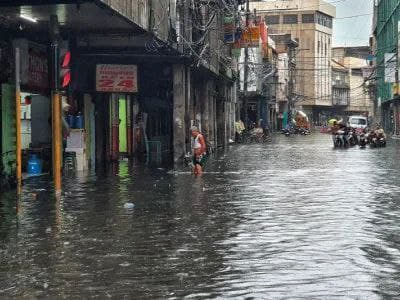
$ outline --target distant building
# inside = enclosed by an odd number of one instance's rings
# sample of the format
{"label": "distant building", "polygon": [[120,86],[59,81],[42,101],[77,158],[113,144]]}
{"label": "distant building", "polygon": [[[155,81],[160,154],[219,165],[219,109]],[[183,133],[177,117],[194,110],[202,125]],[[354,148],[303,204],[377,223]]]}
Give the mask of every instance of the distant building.
{"label": "distant building", "polygon": [[[370,54],[370,49],[367,45],[360,47],[338,47],[332,49],[333,65],[332,63],[333,81],[332,87],[333,95],[333,103],[335,110],[339,106],[345,107],[344,110],[345,115],[363,115],[373,117],[374,115],[374,106],[373,99],[369,91],[369,87],[370,81],[368,80],[371,74],[371,69],[367,60]],[[343,68],[347,73],[348,78],[343,81],[344,75],[339,72],[339,66]],[[346,93],[349,97],[346,106],[344,101]]]}
{"label": "distant building", "polygon": [[[266,42],[263,47],[261,37],[259,42],[251,45],[245,49],[244,47],[240,49],[239,66],[240,88],[239,93],[242,104],[241,107],[241,114],[240,118],[245,122],[248,127],[257,124],[265,128],[268,127],[272,130],[276,128],[276,91],[277,71],[276,67],[277,59],[277,55],[273,40],[266,35],[264,38]],[[262,26],[266,29],[265,23],[254,25],[255,26]],[[247,52],[247,60],[246,57],[246,50]]]}
{"label": "distant building", "polygon": [[350,94],[349,73],[348,68],[333,59],[332,60],[332,102],[335,114],[338,116],[344,114],[345,109],[346,109],[350,102]]}
{"label": "distant building", "polygon": [[331,85],[331,64],[332,28],[333,19],[336,15],[336,10],[334,6],[321,0],[279,0],[275,1],[256,1],[250,3],[251,10],[256,10],[258,15],[264,17],[271,34],[279,34],[290,33],[293,39],[298,40],[299,44],[297,59],[296,86],[296,107],[304,111],[316,122],[320,121],[322,115],[329,114],[332,108]]}

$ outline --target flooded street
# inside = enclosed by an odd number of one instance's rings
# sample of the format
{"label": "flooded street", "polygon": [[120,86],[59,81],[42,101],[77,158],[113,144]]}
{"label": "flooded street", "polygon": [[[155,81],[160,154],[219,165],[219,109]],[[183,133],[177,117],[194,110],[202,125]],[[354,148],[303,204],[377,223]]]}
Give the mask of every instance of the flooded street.
{"label": "flooded street", "polygon": [[[2,195],[0,210],[0,298],[29,297],[45,298],[182,299],[234,298],[246,299],[387,299],[400,297],[400,143],[392,140],[386,149],[366,149],[332,150],[331,136],[317,134],[310,136],[274,136],[272,143],[261,145],[236,145],[209,161],[205,176],[195,179],[188,171],[172,172],[162,169],[129,168],[127,161],[108,173],[67,179],[60,199],[54,198],[45,179],[36,179],[26,184],[16,213],[14,192]],[[134,209],[125,208],[126,203],[134,203]]]}

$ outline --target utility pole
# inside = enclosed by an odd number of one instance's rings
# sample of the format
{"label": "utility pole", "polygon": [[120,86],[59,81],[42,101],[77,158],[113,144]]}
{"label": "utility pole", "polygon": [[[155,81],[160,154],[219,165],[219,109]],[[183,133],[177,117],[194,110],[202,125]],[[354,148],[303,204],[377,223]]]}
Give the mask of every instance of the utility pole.
{"label": "utility pole", "polygon": [[289,46],[289,73],[288,92],[288,122],[289,126],[291,124],[292,116],[293,99],[294,83],[293,68],[294,60],[293,62],[294,56],[294,50],[292,46],[290,44]]}
{"label": "utility pole", "polygon": [[59,76],[59,25],[57,15],[50,15],[50,20],[51,51],[52,58],[51,63],[52,94],[51,92],[52,100],[52,115],[53,139],[52,143],[53,169],[53,175],[55,191],[58,194],[61,190],[61,178],[62,156],[61,112],[61,102],[59,90],[60,83]]}
{"label": "utility pole", "polygon": [[[244,86],[243,84],[244,90],[244,122],[247,128],[248,124],[248,92],[247,94],[248,88],[248,78],[249,72],[248,65],[249,55],[248,44],[246,40],[245,43],[245,47],[244,68]],[[249,26],[249,22],[250,8],[249,0],[246,0],[246,29],[244,30],[248,30]]]}
{"label": "utility pole", "polygon": [[22,152],[21,133],[21,103],[20,80],[20,49],[17,47],[15,50],[15,86],[16,90],[15,97],[16,121],[16,170],[17,188],[17,192],[19,196],[21,192],[22,180],[22,155],[21,150]]}
{"label": "utility pole", "polygon": [[295,48],[299,46],[297,42],[292,40],[291,39],[288,43],[289,57],[289,62],[288,60],[289,66],[289,72],[288,93],[288,124],[291,124],[292,120],[292,114],[294,106],[294,99],[295,69],[296,62],[295,61],[295,57],[296,53]]}

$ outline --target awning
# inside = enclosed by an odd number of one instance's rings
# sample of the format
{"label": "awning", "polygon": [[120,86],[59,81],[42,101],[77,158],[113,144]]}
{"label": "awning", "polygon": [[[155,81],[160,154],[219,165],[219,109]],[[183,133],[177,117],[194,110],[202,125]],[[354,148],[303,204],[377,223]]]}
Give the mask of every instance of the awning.
{"label": "awning", "polygon": [[57,15],[61,30],[68,32],[70,31],[83,33],[88,32],[114,33],[127,32],[131,34],[139,33],[143,33],[145,30],[130,20],[121,15],[111,8],[100,1],[88,0],[90,1],[66,0],[0,0],[0,25],[6,25],[20,23],[30,27],[34,31],[48,31],[49,15]]}

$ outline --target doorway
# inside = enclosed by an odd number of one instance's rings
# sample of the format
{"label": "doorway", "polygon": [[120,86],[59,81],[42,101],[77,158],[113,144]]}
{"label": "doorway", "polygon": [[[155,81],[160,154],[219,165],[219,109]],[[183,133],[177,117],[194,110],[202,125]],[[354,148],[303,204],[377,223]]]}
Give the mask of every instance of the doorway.
{"label": "doorway", "polygon": [[128,137],[127,130],[127,117],[128,119],[127,110],[127,101],[125,96],[119,98],[119,152],[122,154],[127,154],[128,150],[127,135]]}

